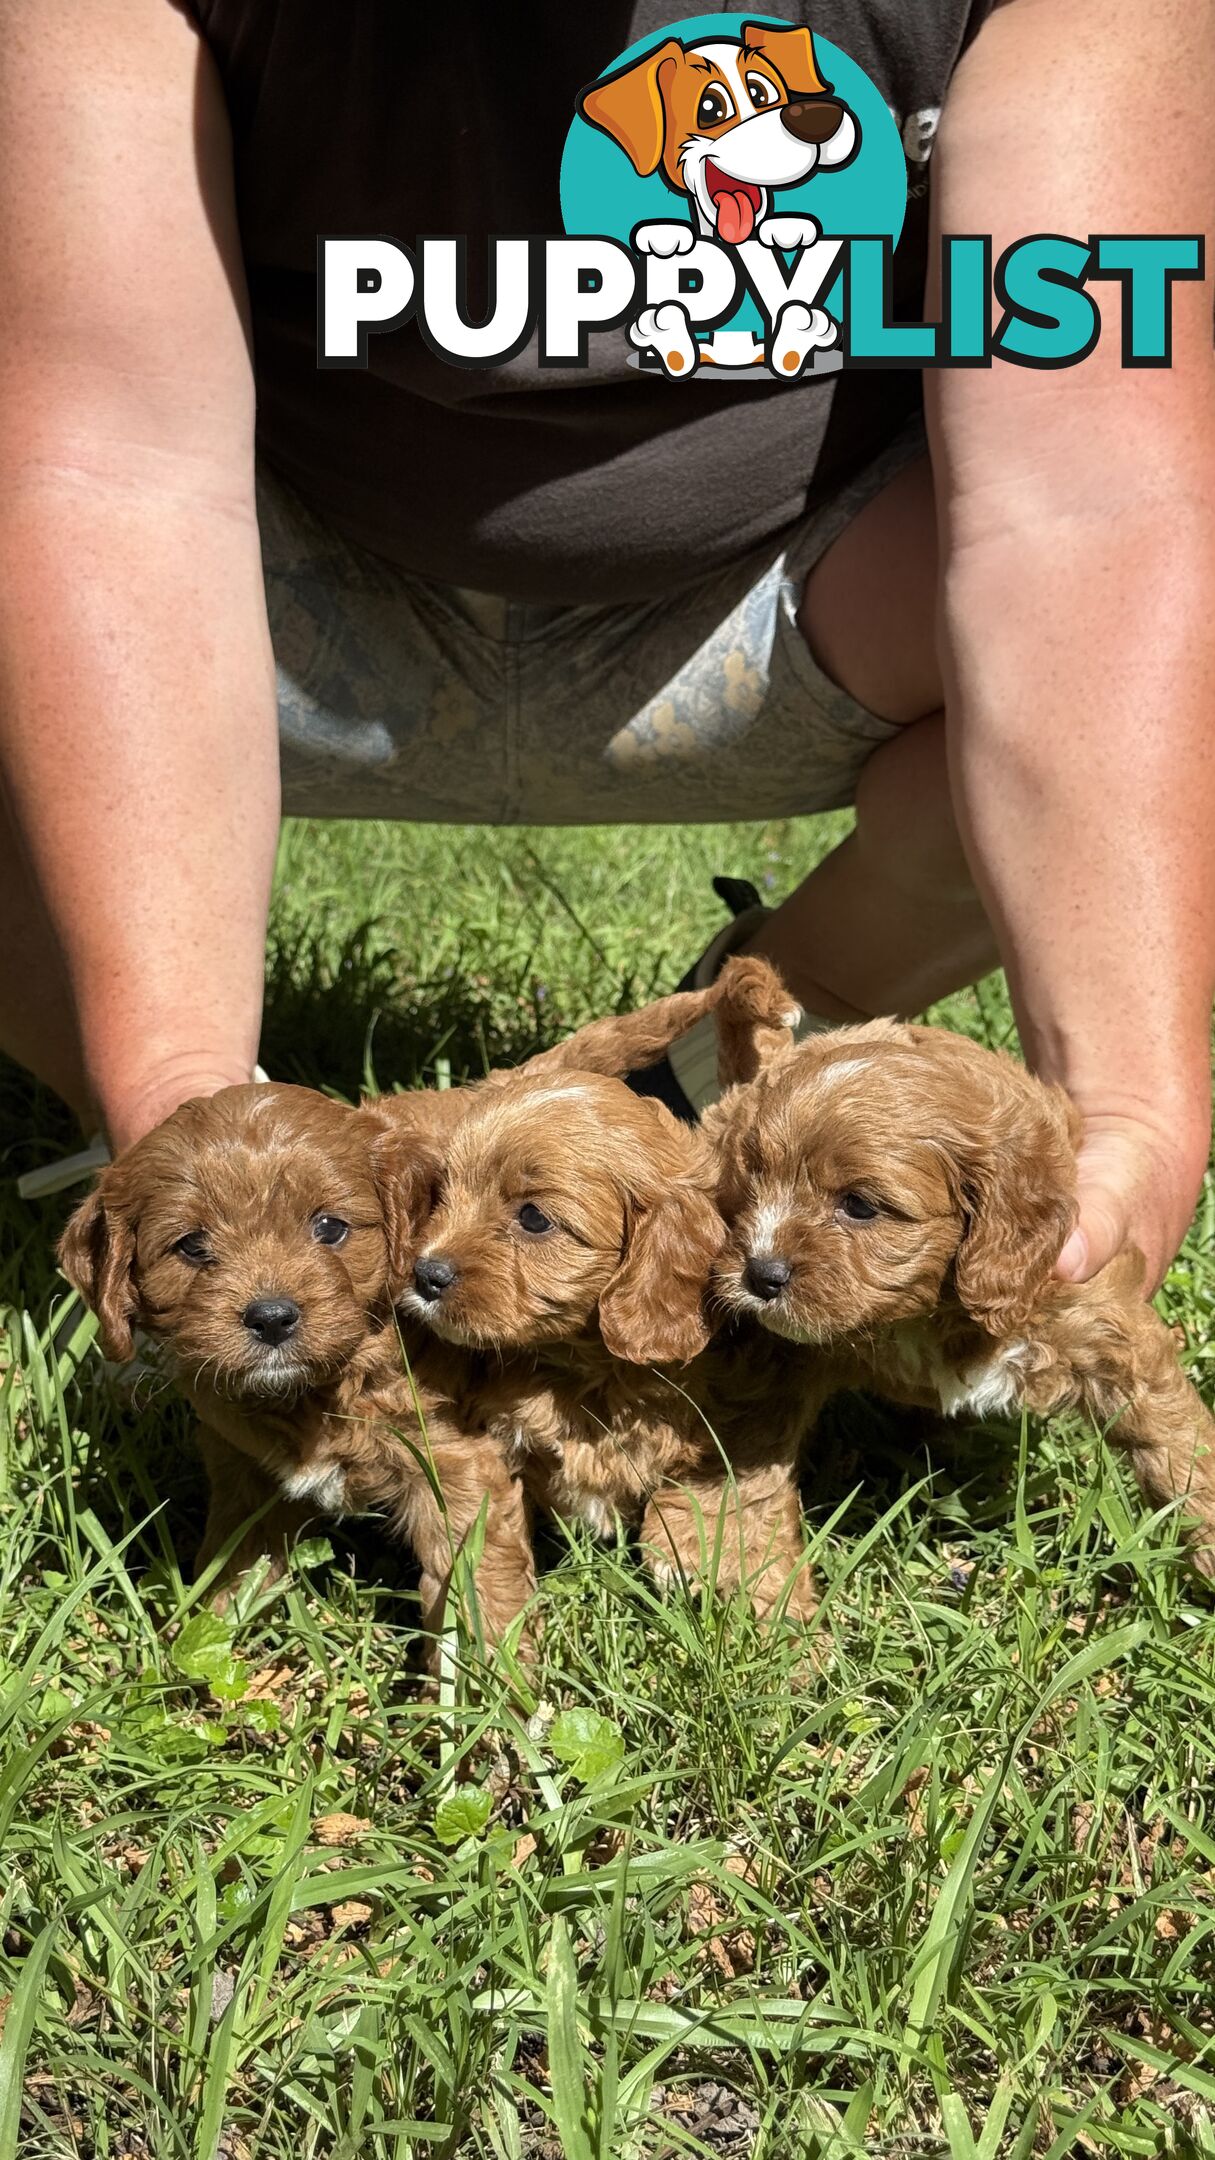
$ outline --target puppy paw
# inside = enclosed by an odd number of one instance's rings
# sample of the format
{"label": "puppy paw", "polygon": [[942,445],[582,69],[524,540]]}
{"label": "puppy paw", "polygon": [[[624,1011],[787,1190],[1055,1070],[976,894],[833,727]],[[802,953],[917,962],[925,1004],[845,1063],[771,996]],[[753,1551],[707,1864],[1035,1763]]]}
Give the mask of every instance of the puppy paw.
{"label": "puppy paw", "polygon": [[757,1073],[789,1055],[795,1046],[795,1031],[802,1017],[801,1009],[786,989],[778,973],[759,955],[738,955],[724,965],[716,986],[715,1014],[718,1043],[718,1079],[723,1090],[755,1078]]}
{"label": "puppy paw", "polygon": [[691,225],[673,221],[657,221],[637,227],[633,235],[633,245],[637,252],[667,258],[692,252],[697,237]]}
{"label": "puppy paw", "polygon": [[756,228],[756,237],[761,244],[771,249],[797,251],[817,244],[821,237],[821,227],[813,217],[798,215],[775,215],[762,220]]}
{"label": "puppy paw", "polygon": [[672,378],[683,378],[695,371],[698,355],[687,312],[678,302],[669,301],[656,306],[644,308],[629,329],[630,341],[640,348],[651,348],[656,352],[665,372]]}
{"label": "puppy paw", "polygon": [[781,308],[773,329],[769,350],[769,365],[772,372],[783,379],[791,380],[800,375],[813,351],[830,349],[838,342],[838,325],[823,309],[807,307],[803,302],[790,301]]}

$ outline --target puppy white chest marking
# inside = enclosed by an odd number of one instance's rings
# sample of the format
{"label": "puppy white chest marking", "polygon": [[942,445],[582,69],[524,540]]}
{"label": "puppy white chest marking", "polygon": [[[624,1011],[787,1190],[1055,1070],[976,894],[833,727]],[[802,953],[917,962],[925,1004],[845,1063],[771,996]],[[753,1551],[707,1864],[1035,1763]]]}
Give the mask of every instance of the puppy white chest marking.
{"label": "puppy white chest marking", "polygon": [[606,1540],[614,1535],[616,1523],[616,1512],[600,1495],[587,1493],[583,1489],[566,1487],[569,1494],[569,1506],[564,1512],[575,1514],[589,1526],[596,1537]]}
{"label": "puppy white chest marking", "polygon": [[1035,1370],[1036,1354],[1029,1341],[1015,1340],[961,1368],[945,1359],[933,1337],[931,1324],[909,1321],[892,1329],[886,1349],[886,1369],[892,1382],[936,1395],[945,1416],[971,1415],[980,1418],[1007,1413],[1021,1406],[1026,1378]]}
{"label": "puppy white chest marking", "polygon": [[968,1413],[980,1417],[1004,1414],[1020,1405],[1025,1378],[1030,1366],[1030,1346],[1021,1340],[1004,1345],[992,1358],[980,1361],[961,1372],[938,1369],[934,1378],[944,1414],[952,1416]]}
{"label": "puppy white chest marking", "polygon": [[321,1462],[284,1476],[281,1480],[282,1491],[287,1498],[298,1501],[312,1500],[322,1512],[340,1517],[345,1511],[346,1489],[346,1474],[340,1466],[332,1463]]}

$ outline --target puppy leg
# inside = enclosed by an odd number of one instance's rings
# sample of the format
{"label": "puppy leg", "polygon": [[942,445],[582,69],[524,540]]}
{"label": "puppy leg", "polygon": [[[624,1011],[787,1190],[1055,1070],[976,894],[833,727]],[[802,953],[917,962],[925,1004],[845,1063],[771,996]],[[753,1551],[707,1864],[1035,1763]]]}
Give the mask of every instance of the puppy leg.
{"label": "puppy leg", "polygon": [[[306,1506],[283,1498],[275,1481],[259,1465],[206,1426],[199,1426],[198,1440],[209,1480],[209,1508],[203,1539],[195,1563],[196,1576],[202,1574],[243,1523],[250,1525],[232,1551],[210,1595],[210,1604],[217,1613],[225,1611],[242,1579],[258,1562],[267,1561],[266,1584],[280,1580],[288,1568],[290,1551],[312,1515]],[[271,1505],[257,1522],[249,1521],[270,1501]]]}
{"label": "puppy leg", "polygon": [[657,1062],[689,1029],[714,1012],[720,1036],[723,1085],[752,1076],[779,1050],[791,1046],[791,1031],[801,1013],[773,968],[759,957],[739,956],[727,962],[715,982],[703,990],[675,992],[633,1013],[592,1021],[551,1050],[537,1054],[522,1068],[529,1072],[577,1070],[620,1077]]}
{"label": "puppy leg", "polygon": [[1181,1498],[1194,1564],[1204,1575],[1215,1578],[1215,1421],[1181,1368],[1175,1343],[1160,1316],[1138,1295],[1142,1268],[1136,1257],[1123,1256],[1087,1285],[1069,1286],[1059,1297],[1049,1345],[1070,1370],[1071,1396],[1109,1428],[1110,1441],[1126,1450],[1141,1489],[1155,1506]]}
{"label": "puppy leg", "polygon": [[696,1585],[712,1579],[720,1593],[743,1589],[761,1620],[779,1611],[800,1622],[808,1621],[818,1606],[817,1596],[806,1558],[796,1482],[787,1466],[771,1465],[741,1473],[732,1484],[717,1478],[661,1487],[649,1502],[641,1526],[641,1540],[647,1563],[661,1584],[683,1581]]}
{"label": "puppy leg", "polygon": [[424,1630],[436,1636],[440,1631],[455,1561],[486,1504],[483,1545],[475,1576],[476,1605],[487,1645],[498,1644],[536,1590],[535,1563],[526,1498],[519,1480],[509,1473],[497,1443],[485,1440],[432,1447],[432,1459],[442,1496],[438,1499],[421,1471],[415,1471],[398,1515],[398,1525],[422,1563],[420,1590]]}

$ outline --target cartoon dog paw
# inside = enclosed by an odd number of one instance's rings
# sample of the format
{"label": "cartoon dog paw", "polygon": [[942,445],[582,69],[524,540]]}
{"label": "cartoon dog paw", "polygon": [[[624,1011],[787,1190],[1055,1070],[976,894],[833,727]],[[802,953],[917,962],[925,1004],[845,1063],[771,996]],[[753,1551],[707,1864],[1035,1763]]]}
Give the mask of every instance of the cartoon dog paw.
{"label": "cartoon dog paw", "polygon": [[695,372],[698,350],[687,312],[678,302],[670,301],[644,308],[629,328],[631,343],[641,348],[652,347],[657,353],[664,370],[671,377],[681,378]]}
{"label": "cartoon dog paw", "polygon": [[771,371],[783,379],[792,379],[801,374],[812,352],[831,348],[838,340],[838,324],[823,310],[806,306],[803,302],[790,301],[781,308],[775,322],[768,350]]}
{"label": "cartoon dog paw", "polygon": [[765,218],[756,227],[756,236],[760,243],[768,248],[795,251],[813,246],[822,238],[821,227],[813,217],[798,215],[781,215]]}
{"label": "cartoon dog paw", "polygon": [[690,224],[671,221],[658,221],[638,226],[633,235],[633,245],[638,252],[666,258],[691,252],[696,242],[696,234]]}

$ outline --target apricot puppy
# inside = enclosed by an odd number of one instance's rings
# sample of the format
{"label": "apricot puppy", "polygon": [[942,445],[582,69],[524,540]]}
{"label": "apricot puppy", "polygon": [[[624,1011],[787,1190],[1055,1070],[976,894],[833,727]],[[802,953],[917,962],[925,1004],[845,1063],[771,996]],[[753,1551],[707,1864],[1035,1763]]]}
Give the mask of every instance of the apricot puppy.
{"label": "apricot puppy", "polygon": [[1012,1059],[942,1030],[878,1021],[792,1045],[787,1038],[730,1053],[724,1078],[738,1082],[704,1118],[719,1166],[717,1196],[730,1230],[715,1264],[715,1290],[723,1309],[813,1353],[816,1374],[826,1351],[845,1383],[954,1414],[1082,1407],[1126,1450],[1142,1488],[1155,1505],[1181,1497],[1194,1524],[1194,1557],[1205,1573],[1215,1572],[1215,1423],[1180,1368],[1170,1333],[1141,1295],[1143,1260],[1130,1248],[1087,1284],[1062,1283],[1052,1269],[1075,1217],[1077,1116],[1062,1089],[1046,1087]]}
{"label": "apricot puppy", "polygon": [[304,1087],[237,1086],[186,1104],[116,1161],[70,1220],[59,1250],[64,1272],[99,1316],[102,1347],[115,1360],[130,1359],[137,1325],[168,1346],[175,1382],[198,1414],[212,1497],[200,1562],[205,1567],[260,1507],[268,1510],[237,1545],[226,1568],[229,1584],[267,1552],[280,1572],[292,1539],[309,1518],[379,1513],[420,1558],[425,1625],[440,1616],[455,1554],[486,1499],[490,1505],[477,1590],[487,1633],[501,1633],[533,1588],[531,1551],[521,1495],[492,1440],[457,1420],[450,1397],[438,1389],[416,1391],[405,1370],[392,1301],[404,1286],[413,1213],[432,1176],[432,1098],[416,1097],[391,1130]]}
{"label": "apricot puppy", "polygon": [[[747,1586],[760,1610],[810,1608],[794,1473],[801,1439],[815,1405],[805,1385],[805,1359],[748,1319],[711,1340],[704,1295],[726,1231],[714,1201],[715,1163],[702,1135],[609,1075],[662,1052],[676,1031],[723,1001],[716,986],[585,1030],[514,1077],[496,1076],[467,1092],[467,1105],[445,1141],[402,1312],[433,1336],[476,1356],[476,1374],[462,1412],[499,1435],[532,1500],[555,1514],[584,1517],[602,1534],[617,1516],[639,1527],[651,1566],[662,1576]],[[730,1040],[784,1036],[796,1012],[778,981],[759,961],[736,965],[724,1027]]]}

